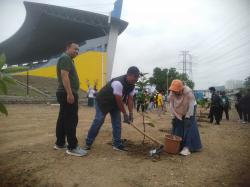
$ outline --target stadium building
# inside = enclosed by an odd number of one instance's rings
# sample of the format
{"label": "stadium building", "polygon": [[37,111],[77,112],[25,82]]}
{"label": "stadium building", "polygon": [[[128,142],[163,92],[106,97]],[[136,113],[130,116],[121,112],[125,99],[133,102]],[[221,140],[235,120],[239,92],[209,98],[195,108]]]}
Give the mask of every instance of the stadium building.
{"label": "stadium building", "polygon": [[[0,53],[5,53],[8,66],[15,65],[30,64],[29,75],[34,76],[53,78],[56,78],[56,66],[57,60],[65,48],[65,44],[69,41],[74,41],[80,44],[80,48],[79,55],[74,59],[77,71],[79,76],[81,89],[86,90],[87,88],[86,80],[90,80],[90,84],[94,84],[94,80],[98,82],[97,88],[100,89],[111,77],[117,40],[119,34],[121,34],[126,28],[128,23],[120,19],[122,7],[122,0],[117,0],[114,5],[114,9],[109,16],[91,12],[51,5],[29,2],[24,2],[26,13],[25,21],[19,30],[11,37],[0,44]],[[22,72],[18,75],[26,75],[28,72]]]}

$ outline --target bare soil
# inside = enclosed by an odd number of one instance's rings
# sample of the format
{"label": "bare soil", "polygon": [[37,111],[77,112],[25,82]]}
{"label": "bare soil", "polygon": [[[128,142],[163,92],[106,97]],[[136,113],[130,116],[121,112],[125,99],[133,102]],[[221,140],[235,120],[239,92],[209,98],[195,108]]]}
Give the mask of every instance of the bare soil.
{"label": "bare soil", "polygon": [[[235,112],[231,110],[231,121],[223,120],[221,125],[214,125],[204,122],[200,123],[199,129],[203,145],[203,150],[185,157],[178,155],[171,155],[166,153],[162,153],[160,158],[152,159],[148,154],[149,150],[157,146],[146,139],[142,145],[143,136],[138,133],[133,127],[123,124],[122,137],[127,139],[127,145],[130,152],[125,153],[114,151],[111,144],[112,136],[112,130],[109,115],[106,120],[94,144],[92,149],[86,157],[75,157],[67,155],[64,151],[57,151],[52,149],[55,141],[55,125],[58,113],[58,106],[44,105],[8,105],[9,117],[0,116],[0,187],[36,186],[67,187],[102,187],[133,187],[196,186],[234,186],[250,186],[250,148],[249,144],[250,136],[250,124],[243,125],[237,122],[237,118]],[[154,127],[146,125],[146,132],[163,142],[165,133],[170,132],[171,126],[169,113],[159,118],[156,112],[146,114],[147,121],[153,122]],[[79,114],[79,122],[77,130],[77,134],[80,146],[83,146],[85,137],[94,117],[95,108],[80,107]],[[134,124],[142,129],[142,116],[135,112],[135,120]]]}

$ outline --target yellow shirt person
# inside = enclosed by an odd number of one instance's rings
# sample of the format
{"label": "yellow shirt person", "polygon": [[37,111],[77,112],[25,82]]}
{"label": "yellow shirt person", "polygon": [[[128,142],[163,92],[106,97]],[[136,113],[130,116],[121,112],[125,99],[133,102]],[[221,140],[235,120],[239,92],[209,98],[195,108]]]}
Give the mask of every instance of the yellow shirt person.
{"label": "yellow shirt person", "polygon": [[158,107],[162,107],[163,105],[163,96],[160,92],[158,95],[157,103],[158,101]]}

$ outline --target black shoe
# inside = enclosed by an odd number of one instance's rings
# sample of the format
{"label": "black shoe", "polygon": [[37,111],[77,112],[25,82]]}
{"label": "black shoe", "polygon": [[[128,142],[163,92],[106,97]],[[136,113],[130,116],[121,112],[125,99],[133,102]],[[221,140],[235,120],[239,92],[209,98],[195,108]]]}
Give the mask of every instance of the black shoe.
{"label": "black shoe", "polygon": [[118,146],[113,146],[113,149],[117,151],[125,152],[129,151],[123,146],[125,145],[122,145]]}
{"label": "black shoe", "polygon": [[[124,146],[126,144],[128,140],[126,139],[121,139],[121,142]],[[114,143],[112,139],[112,146],[114,146]]]}

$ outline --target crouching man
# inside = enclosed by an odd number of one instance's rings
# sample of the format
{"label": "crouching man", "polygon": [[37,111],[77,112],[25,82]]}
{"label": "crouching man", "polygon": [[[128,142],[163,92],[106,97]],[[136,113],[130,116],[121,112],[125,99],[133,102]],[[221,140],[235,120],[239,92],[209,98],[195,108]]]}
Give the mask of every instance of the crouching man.
{"label": "crouching man", "polygon": [[[138,80],[140,73],[139,69],[133,65],[127,70],[127,74],[113,79],[109,82],[101,89],[97,95],[96,100],[96,112],[95,117],[87,135],[86,142],[85,150],[90,150],[93,143],[100,129],[104,122],[106,114],[110,113],[113,131],[113,149],[120,151],[127,151],[124,146],[121,140],[121,113],[123,114],[123,118],[125,123],[130,124],[133,120],[133,100],[135,84]],[[129,114],[127,112],[125,108],[124,103],[128,104],[128,108]]]}

